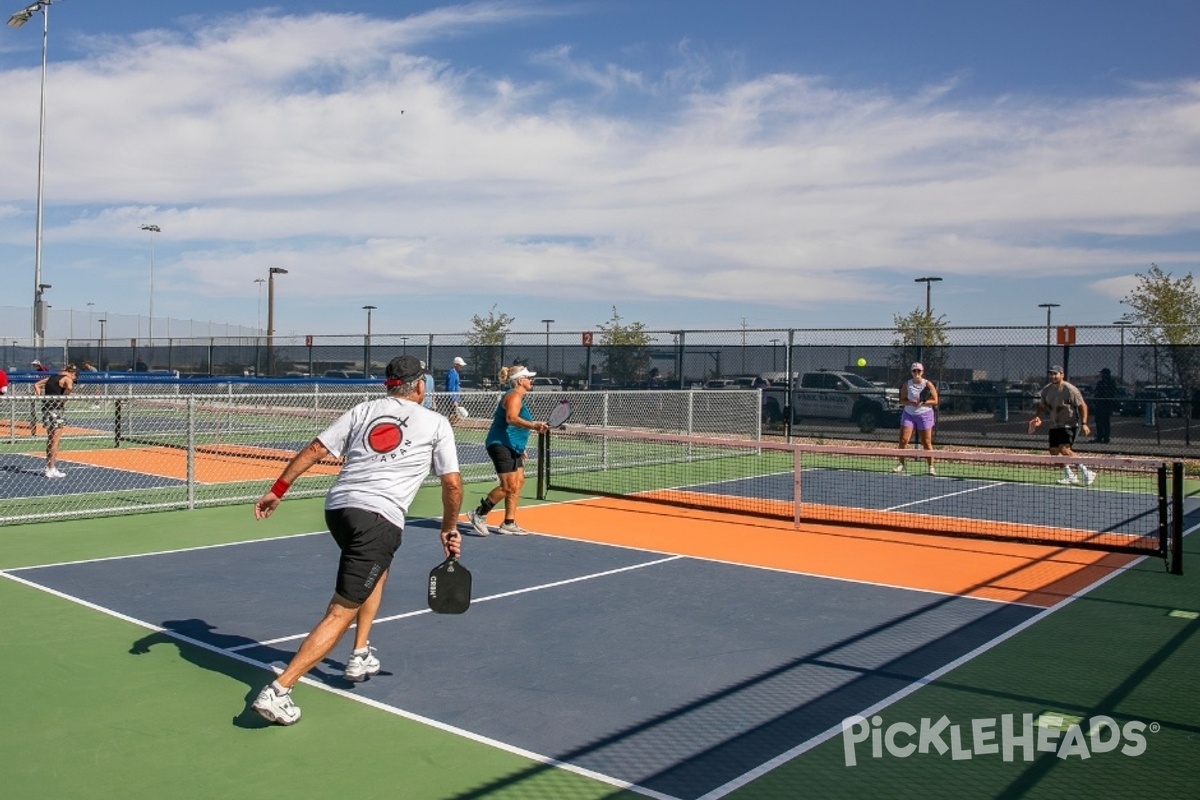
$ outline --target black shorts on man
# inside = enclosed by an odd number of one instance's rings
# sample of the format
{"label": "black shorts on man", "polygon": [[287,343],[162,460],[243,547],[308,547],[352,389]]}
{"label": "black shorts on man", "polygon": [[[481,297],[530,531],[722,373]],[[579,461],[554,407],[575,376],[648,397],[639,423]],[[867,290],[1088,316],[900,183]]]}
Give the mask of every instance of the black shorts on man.
{"label": "black shorts on man", "polygon": [[1049,447],[1053,448],[1064,446],[1070,447],[1074,444],[1077,433],[1077,427],[1073,426],[1055,427],[1049,429],[1048,433]]}
{"label": "black shorts on man", "polygon": [[341,552],[337,574],[335,591],[338,595],[354,604],[360,605],[368,599],[381,576],[389,569],[395,554],[401,544],[403,530],[378,513],[357,508],[340,508],[325,510],[326,523]]}

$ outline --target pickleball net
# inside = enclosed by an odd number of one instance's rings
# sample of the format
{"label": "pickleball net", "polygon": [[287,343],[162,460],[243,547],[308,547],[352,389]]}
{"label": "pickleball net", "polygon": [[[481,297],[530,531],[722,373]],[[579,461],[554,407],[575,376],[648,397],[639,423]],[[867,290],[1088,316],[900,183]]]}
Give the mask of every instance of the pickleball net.
{"label": "pickleball net", "polygon": [[[833,446],[664,434],[624,429],[570,426],[542,438],[540,488],[716,511],[786,519],[797,523],[817,523],[1100,549],[1139,554],[1167,555],[1174,526],[1169,521],[1168,463],[1152,459],[1084,457],[1065,458],[1034,454],[940,450],[934,452],[936,475],[930,474],[926,459],[913,449]],[[1077,483],[1063,484],[1068,464]],[[1080,462],[1096,477],[1089,486]],[[896,471],[902,454],[907,459],[902,472]]]}

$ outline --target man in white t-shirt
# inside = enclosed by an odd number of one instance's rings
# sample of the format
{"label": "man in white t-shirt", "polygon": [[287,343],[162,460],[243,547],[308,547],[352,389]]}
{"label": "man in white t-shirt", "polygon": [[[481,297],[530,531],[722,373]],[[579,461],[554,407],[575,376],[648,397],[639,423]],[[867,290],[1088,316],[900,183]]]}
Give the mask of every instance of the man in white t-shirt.
{"label": "man in white t-shirt", "polygon": [[423,364],[416,358],[401,355],[388,364],[386,374],[387,397],[364,402],[344,414],[291,460],[276,483],[254,505],[255,518],[263,519],[274,513],[288,487],[308,469],[328,456],[345,460],[325,502],[326,523],[341,552],[334,594],[325,613],[281,675],[261,691],[251,707],[267,720],[288,726],[300,720],[301,712],[289,695],[294,684],[332,651],[351,624],[356,622],[355,646],[345,670],[345,678],[358,682],[380,671],[380,663],[369,645],[369,632],[378,610],[391,562],[400,545],[407,511],[430,469],[441,478],[443,514],[440,539],[447,557],[461,554],[457,522],[462,499],[462,485],[453,432],[447,419],[423,406],[425,385]]}

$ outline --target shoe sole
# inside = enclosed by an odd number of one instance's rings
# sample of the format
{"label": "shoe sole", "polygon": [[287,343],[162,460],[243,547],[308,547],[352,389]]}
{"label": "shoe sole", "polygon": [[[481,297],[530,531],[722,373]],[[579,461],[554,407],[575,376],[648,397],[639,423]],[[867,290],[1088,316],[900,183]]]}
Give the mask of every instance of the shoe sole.
{"label": "shoe sole", "polygon": [[368,670],[361,673],[352,673],[348,672],[344,673],[345,680],[346,679],[353,682],[362,682],[379,673],[380,667],[373,670]]}
{"label": "shoe sole", "polygon": [[294,718],[284,717],[275,713],[272,709],[260,707],[255,705],[251,708],[264,719],[272,723],[284,726],[289,726],[296,723],[301,719],[299,714]]}

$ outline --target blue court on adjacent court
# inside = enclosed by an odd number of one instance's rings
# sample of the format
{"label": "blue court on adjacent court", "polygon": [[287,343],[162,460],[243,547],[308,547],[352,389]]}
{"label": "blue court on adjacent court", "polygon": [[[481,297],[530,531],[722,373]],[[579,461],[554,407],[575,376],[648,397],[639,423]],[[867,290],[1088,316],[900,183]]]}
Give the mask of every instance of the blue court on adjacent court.
{"label": "blue court on adjacent court", "polygon": [[[839,580],[545,536],[466,538],[463,561],[474,573],[474,604],[465,615],[440,617],[426,612],[424,592],[427,572],[442,559],[435,523],[412,522],[406,533],[372,637],[384,670],[366,683],[352,684],[340,677],[349,639],[311,677],[402,713],[420,716],[516,751],[555,761],[655,796],[685,800],[718,795],[778,756],[796,752],[854,714],[904,689],[1043,612],[1044,608]],[[159,554],[17,570],[10,574],[129,618],[261,663],[283,666],[322,612],[332,590],[337,550],[325,533]],[[301,725],[321,725],[321,719],[309,715]],[[301,707],[310,687],[296,692]],[[212,710],[226,717],[230,706]]]}

